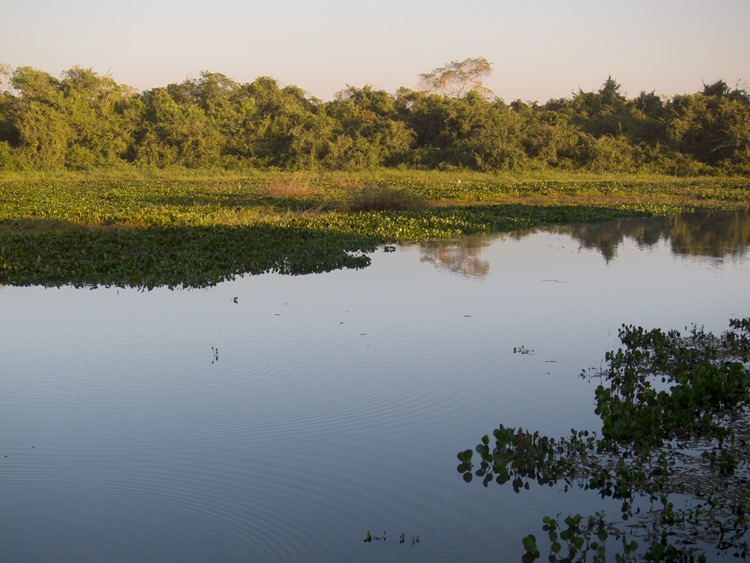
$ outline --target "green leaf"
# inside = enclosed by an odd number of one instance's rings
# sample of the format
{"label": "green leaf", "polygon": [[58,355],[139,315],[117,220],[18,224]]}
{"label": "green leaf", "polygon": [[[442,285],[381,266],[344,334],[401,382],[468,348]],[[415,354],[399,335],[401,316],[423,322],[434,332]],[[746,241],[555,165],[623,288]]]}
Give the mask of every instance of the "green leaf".
{"label": "green leaf", "polygon": [[536,543],[536,539],[534,535],[529,535],[524,537],[522,541],[523,546],[527,553],[537,556],[539,556],[539,550]]}

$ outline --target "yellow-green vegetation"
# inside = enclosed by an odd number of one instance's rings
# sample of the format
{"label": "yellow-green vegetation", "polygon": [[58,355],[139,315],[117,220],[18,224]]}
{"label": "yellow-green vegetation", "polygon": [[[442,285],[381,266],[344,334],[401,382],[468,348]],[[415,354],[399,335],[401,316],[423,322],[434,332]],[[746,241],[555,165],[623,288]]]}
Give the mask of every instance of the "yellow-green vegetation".
{"label": "yellow-green vegetation", "polygon": [[540,225],[601,221],[620,217],[665,215],[700,209],[733,209],[750,205],[750,181],[740,178],[593,175],[577,173],[497,174],[461,172],[378,170],[355,173],[331,172],[256,172],[241,174],[177,170],[144,170],[137,174],[131,169],[105,171],[95,174],[8,174],[0,178],[0,284],[176,286],[193,287],[214,284],[240,274],[273,271],[293,274],[323,271],[343,267],[364,267],[370,262],[366,254],[381,244],[451,238],[480,233],[523,230]]}

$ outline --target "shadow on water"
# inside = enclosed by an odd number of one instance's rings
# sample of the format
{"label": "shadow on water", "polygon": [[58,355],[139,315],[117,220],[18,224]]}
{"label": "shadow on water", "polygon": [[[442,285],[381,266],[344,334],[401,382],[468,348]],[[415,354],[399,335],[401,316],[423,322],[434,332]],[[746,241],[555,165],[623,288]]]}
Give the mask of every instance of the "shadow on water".
{"label": "shadow on water", "polygon": [[377,245],[367,237],[297,228],[267,226],[237,227],[99,228],[84,227],[57,220],[26,221],[15,224],[4,223],[3,243],[0,247],[0,284],[8,285],[77,286],[115,286],[148,289],[160,286],[191,288],[207,287],[246,274],[254,275],[271,272],[293,275],[325,272],[345,268],[364,268],[370,264],[370,258],[365,253],[374,251]]}

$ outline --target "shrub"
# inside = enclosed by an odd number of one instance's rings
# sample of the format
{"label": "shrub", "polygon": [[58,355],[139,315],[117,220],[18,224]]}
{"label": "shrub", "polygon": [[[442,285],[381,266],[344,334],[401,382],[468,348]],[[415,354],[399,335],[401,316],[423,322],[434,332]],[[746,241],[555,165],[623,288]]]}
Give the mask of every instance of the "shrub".
{"label": "shrub", "polygon": [[381,185],[372,185],[352,190],[348,193],[344,206],[345,211],[405,211],[416,210],[424,206],[424,200],[407,190]]}

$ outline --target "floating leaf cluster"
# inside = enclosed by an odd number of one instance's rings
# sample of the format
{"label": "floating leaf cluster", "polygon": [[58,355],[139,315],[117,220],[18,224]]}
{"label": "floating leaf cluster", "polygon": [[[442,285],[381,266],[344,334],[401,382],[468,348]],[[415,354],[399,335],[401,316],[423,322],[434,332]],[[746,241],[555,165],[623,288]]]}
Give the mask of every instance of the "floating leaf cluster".
{"label": "floating leaf cluster", "polygon": [[[517,494],[535,482],[542,486],[576,486],[620,501],[622,523],[606,522],[602,513],[591,516],[572,515],[559,519],[544,517],[544,531],[548,532],[551,561],[605,561],[607,538],[614,538],[621,545],[616,561],[706,561],[705,551],[710,547],[746,559],[750,542],[750,394],[750,318],[730,320],[730,329],[718,337],[694,326],[687,334],[624,325],[619,334],[623,347],[606,355],[607,368],[599,372],[582,375],[602,379],[595,392],[596,410],[602,421],[601,438],[591,432],[571,430],[570,437],[557,439],[502,425],[489,436],[485,435],[475,449],[458,452],[458,471],[468,483],[478,476],[484,485],[510,483]],[[524,538],[525,560],[533,561],[541,555],[535,535]],[[672,497],[684,499],[681,508]],[[651,506],[642,510],[643,499]]]}

